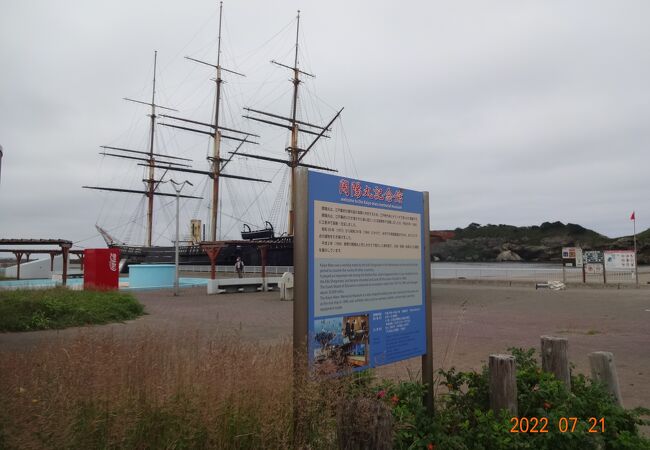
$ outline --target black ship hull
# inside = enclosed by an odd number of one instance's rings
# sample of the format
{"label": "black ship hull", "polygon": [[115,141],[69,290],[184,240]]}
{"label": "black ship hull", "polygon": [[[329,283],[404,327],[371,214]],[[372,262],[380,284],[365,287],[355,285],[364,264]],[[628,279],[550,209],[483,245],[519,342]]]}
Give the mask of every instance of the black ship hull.
{"label": "black ship hull", "polygon": [[[262,266],[261,246],[266,247],[266,266],[293,266],[293,240],[291,236],[267,240],[237,241],[225,241],[217,258],[216,265],[234,265],[237,257],[241,257],[245,264],[249,266]],[[126,261],[122,269],[126,272],[128,265],[143,264],[173,264],[175,260],[175,248],[171,246],[154,246],[150,247],[122,245],[111,245],[110,247],[120,249],[120,258]],[[180,245],[179,250],[179,265],[210,265],[210,260],[208,256],[200,245]]]}

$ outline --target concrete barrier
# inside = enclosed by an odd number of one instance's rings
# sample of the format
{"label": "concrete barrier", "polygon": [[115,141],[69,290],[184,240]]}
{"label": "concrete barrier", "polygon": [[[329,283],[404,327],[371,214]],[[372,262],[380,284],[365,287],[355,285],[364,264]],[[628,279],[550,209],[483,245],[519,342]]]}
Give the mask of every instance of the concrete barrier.
{"label": "concrete barrier", "polygon": [[283,300],[292,301],[294,297],[294,279],[293,274],[289,272],[285,272],[282,276],[280,280],[279,286],[280,292],[280,299]]}
{"label": "concrete barrier", "polygon": [[[264,279],[260,277],[253,277],[249,278],[242,278],[222,279],[208,280],[207,289],[208,296],[209,295],[224,293],[247,292],[255,292],[263,290]],[[272,290],[277,289],[281,277],[266,277],[267,290]]]}
{"label": "concrete barrier", "polygon": [[[60,255],[54,257],[53,266],[54,271],[51,271],[51,261],[49,255],[47,258],[41,259],[31,260],[28,262],[23,261],[20,265],[20,271],[21,279],[37,279],[50,278],[53,273],[62,271],[63,265],[63,257]],[[4,272],[4,276],[10,278],[15,278],[17,275],[17,266],[13,265],[5,268]],[[68,273],[70,273],[71,269],[70,261],[68,261]]]}
{"label": "concrete barrier", "polygon": [[174,287],[175,266],[172,264],[140,264],[138,265],[131,265],[129,268],[129,288],[161,288]]}

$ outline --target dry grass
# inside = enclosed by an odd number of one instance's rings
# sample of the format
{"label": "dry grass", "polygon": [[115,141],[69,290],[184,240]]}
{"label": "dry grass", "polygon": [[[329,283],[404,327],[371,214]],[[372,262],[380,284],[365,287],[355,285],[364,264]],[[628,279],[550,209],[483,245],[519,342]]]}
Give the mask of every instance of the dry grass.
{"label": "dry grass", "polygon": [[[243,448],[288,448],[293,446],[292,379],[292,356],[290,342],[273,345],[257,345],[244,342],[236,336],[213,338],[170,332],[159,334],[147,332],[132,341],[121,337],[101,337],[89,331],[70,344],[52,343],[26,353],[0,353],[0,448]],[[300,422],[304,427],[304,445],[313,448],[331,448],[335,446],[335,415],[343,382],[331,378],[325,382],[308,381],[300,395]]]}

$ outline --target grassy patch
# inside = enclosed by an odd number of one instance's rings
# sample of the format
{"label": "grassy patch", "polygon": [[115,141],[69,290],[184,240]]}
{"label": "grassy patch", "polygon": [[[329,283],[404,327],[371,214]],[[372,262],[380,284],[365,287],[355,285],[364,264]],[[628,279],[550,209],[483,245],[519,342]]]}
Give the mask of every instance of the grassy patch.
{"label": "grassy patch", "polygon": [[[66,345],[44,344],[30,352],[0,352],[0,436],[4,435],[4,448],[137,449],[257,449],[266,448],[283,449],[292,447],[292,347],[290,341],[268,346],[244,343],[236,337],[213,339],[186,332],[143,332],[125,339],[88,329]],[[337,399],[331,399],[331,386],[340,380],[322,384],[311,383],[304,397],[308,399],[303,412],[304,419],[316,431],[309,437],[325,444],[311,448],[332,448],[333,432],[327,418],[332,416]]]}
{"label": "grassy patch", "polygon": [[[318,450],[338,449],[337,441],[349,444],[348,448],[386,448],[376,445],[363,447],[343,438],[354,437],[379,436],[374,431],[386,426],[384,441],[396,450],[427,449],[465,450],[650,449],[650,441],[639,436],[640,415],[649,411],[627,411],[615,405],[603,387],[580,375],[572,377],[571,391],[549,374],[542,372],[532,350],[511,349],[516,358],[519,417],[546,417],[549,422],[548,433],[511,433],[510,415],[493,415],[489,407],[487,370],[475,372],[440,371],[437,382],[436,416],[429,416],[421,403],[425,387],[417,380],[396,382],[375,379],[367,372],[341,378],[306,376],[294,392],[292,368],[293,349],[289,340],[268,346],[245,342],[235,336],[204,336],[183,330],[147,331],[120,337],[87,329],[64,345],[46,342],[29,352],[0,352],[0,448],[127,449],[287,449],[294,448],[293,405],[297,405],[296,447]],[[575,432],[559,433],[558,425],[563,417],[580,418]],[[606,418],[605,432],[589,433],[589,417]],[[377,422],[377,416],[386,413],[393,421]]]}
{"label": "grassy patch", "polygon": [[28,290],[0,291],[0,332],[28,331],[50,329],[59,329],[90,324],[101,324],[132,319],[143,314],[143,306],[130,294],[112,291],[74,291],[63,288],[41,290]]}

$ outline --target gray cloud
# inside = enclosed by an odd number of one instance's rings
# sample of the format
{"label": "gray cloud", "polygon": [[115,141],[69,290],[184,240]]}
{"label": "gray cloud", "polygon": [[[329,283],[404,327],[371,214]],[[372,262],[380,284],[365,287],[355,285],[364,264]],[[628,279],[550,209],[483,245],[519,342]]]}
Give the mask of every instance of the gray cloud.
{"label": "gray cloud", "polygon": [[[302,2],[226,1],[223,65],[247,73],[247,79],[227,78],[225,121],[261,133],[261,147],[250,150],[280,157],[287,142],[286,133],[242,121],[240,106],[260,106],[284,115],[289,111],[290,74],[267,63],[271,58],[290,63],[295,9],[303,9],[301,63],[318,77],[306,83],[300,110],[311,120],[324,123],[343,105],[343,127],[337,125],[334,139],[315,152],[313,162],[337,165],[345,174],[431,192],[431,227],[451,228],[473,222],[527,225],[549,220],[577,222],[611,236],[631,233],[630,212],[636,209],[640,230],[650,225],[644,169],[648,164],[650,97],[646,82],[650,77],[650,5],[643,1],[455,2]],[[5,4],[0,19],[0,142],[5,151],[0,189],[0,236],[58,236],[78,241],[93,235],[95,221],[124,234],[141,198],[89,192],[79,188],[85,183],[140,188],[143,170],[132,163],[98,157],[99,144],[147,148],[147,108],[122,102],[121,97],[149,99],[153,49],[159,50],[159,102],[181,109],[184,116],[208,122],[213,103],[209,70],[182,60],[185,54],[214,61],[217,23],[215,2],[201,1],[189,5],[165,1],[101,2],[32,0]],[[277,167],[250,160],[233,163],[230,171],[275,179],[274,189],[225,183],[224,213],[259,222],[270,213],[282,175]],[[189,155],[201,169],[209,145],[208,140],[158,127],[157,142],[166,152]],[[157,229],[160,244],[169,242],[171,213],[160,208]],[[206,210],[189,201],[184,207],[184,219]],[[222,225],[236,235],[237,225],[224,215]],[[137,224],[132,226],[132,239],[141,239]],[[262,191],[262,201],[244,211]],[[96,237],[81,245],[101,243]]]}

